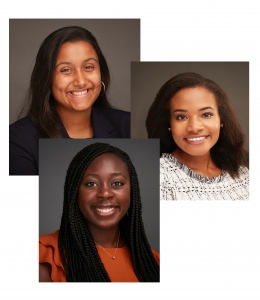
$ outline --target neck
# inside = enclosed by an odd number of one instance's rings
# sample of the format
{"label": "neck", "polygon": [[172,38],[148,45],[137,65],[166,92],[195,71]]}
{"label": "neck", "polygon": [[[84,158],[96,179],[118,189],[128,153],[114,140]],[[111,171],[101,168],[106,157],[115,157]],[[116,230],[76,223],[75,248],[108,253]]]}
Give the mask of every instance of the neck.
{"label": "neck", "polygon": [[91,119],[91,106],[87,111],[77,112],[73,112],[61,109],[60,110],[57,106],[56,108],[57,112],[65,128],[68,133],[69,137],[74,138],[92,138],[94,134],[94,132]]}
{"label": "neck", "polygon": [[124,243],[121,237],[120,238],[118,242],[119,232],[119,226],[116,228],[115,228],[108,230],[101,230],[89,227],[90,231],[94,241],[101,246],[105,248],[115,248],[124,246]]}
{"label": "neck", "polygon": [[190,168],[190,169],[199,174],[203,176],[206,176],[212,178],[212,177],[221,175],[221,169],[218,167],[216,165],[213,161],[209,152],[203,155],[199,156],[194,156],[187,153],[183,151],[179,148],[178,148],[171,153],[180,163],[184,164]]}

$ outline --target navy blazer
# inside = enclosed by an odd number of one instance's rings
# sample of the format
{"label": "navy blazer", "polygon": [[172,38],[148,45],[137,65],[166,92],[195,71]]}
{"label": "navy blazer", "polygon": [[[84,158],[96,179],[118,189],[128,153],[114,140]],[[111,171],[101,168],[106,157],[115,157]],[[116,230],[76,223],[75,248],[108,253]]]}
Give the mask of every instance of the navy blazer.
{"label": "navy blazer", "polygon": [[[39,175],[39,136],[34,126],[29,117],[25,117],[17,121],[9,126],[9,175]],[[94,138],[130,138],[130,113],[128,112],[119,110],[93,106],[92,109],[92,121],[94,132]],[[64,126],[60,120],[62,138],[70,138]]]}

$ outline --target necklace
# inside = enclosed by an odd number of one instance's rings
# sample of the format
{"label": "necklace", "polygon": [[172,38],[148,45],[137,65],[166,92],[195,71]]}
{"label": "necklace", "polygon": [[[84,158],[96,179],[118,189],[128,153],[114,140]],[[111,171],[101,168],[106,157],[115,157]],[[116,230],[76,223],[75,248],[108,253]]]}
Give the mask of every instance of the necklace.
{"label": "necklace", "polygon": [[117,243],[116,250],[113,256],[106,251],[103,247],[96,242],[94,241],[96,245],[97,245],[103,249],[113,260],[116,258],[116,255],[118,247],[120,235],[120,230],[119,232],[118,239]]}

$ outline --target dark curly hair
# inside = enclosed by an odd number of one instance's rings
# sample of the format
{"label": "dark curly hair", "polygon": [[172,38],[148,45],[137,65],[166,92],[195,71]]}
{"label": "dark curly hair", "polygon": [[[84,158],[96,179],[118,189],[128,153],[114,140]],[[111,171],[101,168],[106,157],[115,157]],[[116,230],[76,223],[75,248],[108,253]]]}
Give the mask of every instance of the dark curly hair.
{"label": "dark curly hair", "polygon": [[84,173],[86,169],[95,158],[105,153],[112,153],[118,157],[126,164],[130,176],[131,192],[131,201],[129,210],[127,215],[122,218],[119,225],[121,236],[129,249],[131,254],[134,271],[139,281],[148,282],[159,282],[159,267],[155,259],[145,233],[142,217],[142,210],[139,186],[137,175],[134,167],[128,155],[121,150],[108,144],[102,143],[94,143],[81,150],[72,160],[67,171],[64,189],[64,201],[58,243],[67,282],[100,282],[111,281],[100,259],[93,239],[86,222],[78,206],[78,190]]}
{"label": "dark curly hair", "polygon": [[233,178],[237,177],[239,168],[242,165],[249,166],[249,155],[248,151],[244,149],[244,136],[236,114],[227,96],[221,88],[213,81],[195,73],[188,72],[176,75],[169,80],[162,86],[157,94],[155,99],[150,108],[146,120],[146,127],[148,135],[148,138],[160,138],[160,154],[173,152],[177,147],[177,146],[172,137],[172,133],[168,131],[168,127],[170,127],[170,102],[173,96],[179,91],[184,88],[198,87],[203,87],[212,93],[213,93],[216,100],[221,122],[225,125],[221,129],[219,138],[216,144],[210,150],[211,156],[216,165],[222,169],[226,170]]}
{"label": "dark curly hair", "polygon": [[107,63],[103,55],[95,37],[89,31],[84,28],[76,26],[69,26],[57,30],[53,32],[42,42],[37,55],[35,65],[31,77],[30,86],[27,95],[26,102],[22,108],[18,117],[21,117],[26,111],[26,115],[29,116],[36,128],[41,138],[60,138],[61,136],[58,120],[59,118],[55,108],[55,101],[53,97],[51,88],[54,71],[59,51],[62,45],[67,42],[72,42],[85,41],[91,44],[96,52],[99,60],[101,79],[104,83],[106,88],[101,90],[101,93],[93,105],[97,105],[112,108],[107,98],[107,93],[110,82],[110,75]]}

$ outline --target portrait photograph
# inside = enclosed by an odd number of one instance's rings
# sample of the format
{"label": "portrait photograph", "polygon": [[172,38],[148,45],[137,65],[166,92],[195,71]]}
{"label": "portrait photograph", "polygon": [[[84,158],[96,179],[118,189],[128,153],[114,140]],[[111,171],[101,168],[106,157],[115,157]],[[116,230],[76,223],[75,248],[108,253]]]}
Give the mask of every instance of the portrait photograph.
{"label": "portrait photograph", "polygon": [[[249,194],[249,62],[244,62],[150,62],[132,63],[132,137],[144,137],[147,130],[147,138],[160,138],[160,200],[249,200]],[[160,88],[155,92],[155,88],[163,78],[167,78]],[[154,74],[155,70],[160,75],[156,78],[148,74]],[[144,135],[139,129],[142,125]],[[154,100],[151,95],[152,91],[153,86]]]}
{"label": "portrait photograph", "polygon": [[[44,271],[40,275],[40,281],[121,281],[133,282],[138,281],[159,281],[159,264],[160,239],[159,235],[160,229],[159,222],[160,218],[159,197],[159,140],[123,139],[100,139],[78,140],[65,139],[53,140],[40,139],[39,208],[40,262],[40,266],[52,267],[51,280],[46,279]],[[88,259],[98,251],[109,277],[103,276],[91,267]],[[73,259],[62,255],[63,250],[75,259],[75,264],[63,266],[65,262]],[[77,258],[87,264],[86,270],[76,263]],[[79,270],[75,273],[69,271],[71,267]],[[93,241],[96,245],[97,250],[91,248]],[[85,249],[85,256],[80,252],[81,247]],[[96,263],[101,263],[98,259]],[[100,238],[104,235],[105,239]]]}

